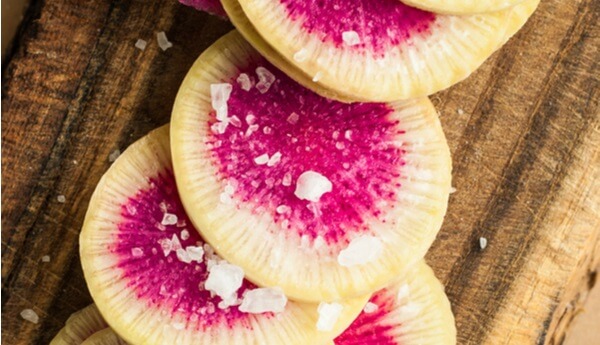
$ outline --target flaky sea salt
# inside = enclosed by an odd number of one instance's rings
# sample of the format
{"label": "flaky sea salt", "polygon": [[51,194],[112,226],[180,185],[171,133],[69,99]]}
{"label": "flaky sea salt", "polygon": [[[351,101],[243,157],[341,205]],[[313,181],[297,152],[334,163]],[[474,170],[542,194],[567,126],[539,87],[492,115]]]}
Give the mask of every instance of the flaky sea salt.
{"label": "flaky sea salt", "polygon": [[166,226],[171,225],[176,225],[178,220],[178,219],[177,215],[169,213],[165,213],[161,222],[161,224]]}
{"label": "flaky sea salt", "polygon": [[143,51],[144,51],[147,45],[147,41],[146,41],[142,39],[138,39],[135,44],[135,47]]}
{"label": "flaky sea salt", "polygon": [[132,256],[137,258],[143,256],[143,254],[144,254],[142,249],[138,247],[136,247],[131,249]]}
{"label": "flaky sea salt", "polygon": [[157,33],[157,41],[160,48],[164,51],[165,51],[173,46],[173,45],[168,39],[165,32],[163,31]]}
{"label": "flaky sea salt", "polygon": [[361,43],[360,37],[356,31],[346,31],[342,33],[342,38],[345,44],[349,46],[353,46]]}
{"label": "flaky sea salt", "polygon": [[317,82],[322,78],[323,74],[320,70],[319,72],[317,72],[314,76],[312,80],[313,82]]}
{"label": "flaky sea salt", "polygon": [[176,251],[176,255],[179,261],[186,263],[191,263],[192,261],[188,253],[185,249],[181,248],[180,248]]}
{"label": "flaky sea salt", "polygon": [[36,312],[31,309],[25,309],[21,311],[20,315],[23,319],[32,323],[37,324],[39,321],[39,317]]}
{"label": "flaky sea salt", "polygon": [[256,87],[259,91],[259,92],[263,94],[267,92],[271,86],[275,81],[275,77],[270,71],[265,68],[261,66],[256,68],[256,72],[258,76],[259,80],[257,84],[256,83]]}
{"label": "flaky sea salt", "polygon": [[316,327],[318,331],[331,331],[337,322],[344,308],[341,304],[337,303],[329,303],[321,302],[318,307],[318,313],[319,315]]}
{"label": "flaky sea salt", "polygon": [[297,62],[301,62],[305,61],[308,57],[308,50],[303,48],[304,49],[302,49],[298,51],[293,55],[293,59]]}
{"label": "flaky sea salt", "polygon": [[44,255],[43,257],[42,255],[41,261],[46,263],[49,262],[50,262],[50,256],[46,255]]}
{"label": "flaky sea salt", "polygon": [[348,267],[365,264],[376,260],[381,254],[383,250],[383,245],[380,239],[376,237],[368,235],[363,235],[353,239],[349,244],[347,248],[341,251],[338,256],[338,262],[341,266]]}
{"label": "flaky sea salt", "polygon": [[236,127],[241,127],[242,123],[240,119],[235,115],[229,117],[229,123]]}
{"label": "flaky sea salt", "polygon": [[297,123],[299,119],[299,115],[297,113],[293,112],[288,116],[287,121],[287,122],[293,125]]}
{"label": "flaky sea salt", "polygon": [[279,151],[275,153],[268,159],[267,166],[271,167],[277,164],[281,159],[282,155]]}
{"label": "flaky sea salt", "polygon": [[213,108],[216,112],[216,120],[223,122],[227,122],[228,116],[228,107],[227,103],[230,97],[232,90],[232,85],[228,83],[220,83],[216,84],[210,84],[211,104]]}
{"label": "flaky sea salt", "polygon": [[368,302],[365,306],[363,310],[366,314],[368,314],[376,312],[378,309],[379,308],[377,304],[370,302]]}
{"label": "flaky sea salt", "polygon": [[110,153],[108,159],[110,163],[115,162],[120,155],[121,153],[119,149],[116,149]]}
{"label": "flaky sea salt", "polygon": [[238,76],[237,81],[238,84],[243,90],[248,91],[251,89],[252,85],[251,81],[249,77],[246,73],[242,73]]}
{"label": "flaky sea salt", "polygon": [[268,163],[269,159],[268,153],[267,155],[266,153],[254,158],[254,162],[258,165],[263,165]]}
{"label": "flaky sea salt", "polygon": [[279,205],[278,207],[277,205],[276,212],[279,214],[283,214],[288,213],[291,209],[289,206],[285,205]]}
{"label": "flaky sea salt", "polygon": [[272,131],[271,127],[267,126],[266,126],[264,127],[263,128],[263,133],[268,135],[268,134],[272,133]]}
{"label": "flaky sea salt", "polygon": [[200,246],[188,246],[187,248],[186,246],[186,251],[189,257],[192,261],[201,262],[203,261],[204,251],[204,249]]}
{"label": "flaky sea salt", "polygon": [[65,203],[66,201],[66,197],[63,195],[58,195],[57,197],[57,201],[60,203]]}
{"label": "flaky sea salt", "polygon": [[249,125],[246,131],[245,136],[248,137],[258,130],[259,129],[259,125],[255,124]]}
{"label": "flaky sea salt", "polygon": [[287,303],[287,298],[281,289],[277,287],[273,288],[259,288],[247,291],[244,295],[242,302],[239,308],[240,311],[253,314],[269,312],[278,313],[283,311]]}
{"label": "flaky sea salt", "polygon": [[480,237],[479,242],[479,243],[481,250],[483,250],[487,247],[488,241],[485,237]]}
{"label": "flaky sea salt", "polygon": [[291,173],[288,172],[284,174],[282,181],[282,185],[285,186],[291,186],[292,181],[292,177]]}
{"label": "flaky sea salt", "polygon": [[190,235],[188,231],[185,229],[181,231],[180,235],[181,239],[185,241],[185,240],[189,239]]}
{"label": "flaky sea salt", "polygon": [[351,141],[352,139],[352,130],[346,130],[344,133],[344,135],[345,139]]}
{"label": "flaky sea salt", "polygon": [[459,108],[457,111],[458,114],[460,115],[464,115],[465,111],[464,113],[464,110]]}
{"label": "flaky sea salt", "polygon": [[306,200],[314,202],[318,202],[323,194],[327,193],[332,191],[332,184],[328,178],[317,172],[311,171],[310,170],[302,173],[299,177],[296,182],[296,187],[294,193],[298,198],[302,200]]}
{"label": "flaky sea salt", "polygon": [[458,190],[454,187],[451,187],[449,191],[449,194],[452,194],[456,192]]}
{"label": "flaky sea salt", "polygon": [[204,285],[205,289],[213,292],[224,300],[232,298],[235,295],[242,284],[244,276],[244,272],[242,268],[225,262],[221,262],[211,266],[208,277]]}

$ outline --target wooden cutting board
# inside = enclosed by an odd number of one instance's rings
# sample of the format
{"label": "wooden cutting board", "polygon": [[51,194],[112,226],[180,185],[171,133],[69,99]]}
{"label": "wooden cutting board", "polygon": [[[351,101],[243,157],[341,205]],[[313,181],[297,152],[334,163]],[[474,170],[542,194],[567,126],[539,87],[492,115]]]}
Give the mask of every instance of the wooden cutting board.
{"label": "wooden cutting board", "polygon": [[[459,344],[558,344],[585,291],[594,283],[599,259],[600,196],[600,3],[596,0],[542,0],[541,6],[523,30],[466,81],[431,97],[439,111],[453,155],[455,192],[451,197],[447,219],[427,258],[446,287],[456,317]],[[17,37],[16,48],[3,68],[2,108],[2,344],[47,344],[71,313],[91,303],[79,263],[78,236],[89,198],[99,179],[109,166],[108,156],[116,149],[122,150],[150,130],[169,121],[170,110],[180,82],[196,57],[217,38],[231,29],[229,23],[180,5],[173,0],[103,1],[56,0],[34,2]],[[175,46],[163,53],[157,46],[156,32],[164,30]],[[41,318],[37,325],[24,321],[18,314],[25,308],[33,308]],[[144,52],[133,47],[138,37],[150,42]],[[479,249],[479,237],[489,240],[486,250]],[[65,195],[64,204],[56,198]],[[50,262],[40,260],[48,254]]]}

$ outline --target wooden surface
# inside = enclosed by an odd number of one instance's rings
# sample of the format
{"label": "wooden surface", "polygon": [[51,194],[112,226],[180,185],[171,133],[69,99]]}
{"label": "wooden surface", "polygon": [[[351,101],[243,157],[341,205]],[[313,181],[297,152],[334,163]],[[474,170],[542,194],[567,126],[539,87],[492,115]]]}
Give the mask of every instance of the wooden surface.
{"label": "wooden surface", "polygon": [[[522,31],[465,82],[432,97],[440,113],[453,155],[455,192],[452,196],[445,224],[427,258],[446,288],[455,312],[459,344],[558,344],[583,295],[594,281],[600,255],[598,243],[600,220],[600,78],[600,3],[596,0],[543,0],[538,11]],[[17,40],[13,56],[3,66],[2,121],[2,344],[46,344],[72,312],[90,303],[78,257],[78,235],[90,195],[109,163],[108,155],[117,148],[121,150],[148,131],[167,122],[178,86],[193,61],[210,43],[230,29],[229,24],[177,4],[174,0],[154,1],[98,1],[56,0],[33,2]],[[175,46],[164,53],[156,45],[155,32],[164,30]],[[41,317],[37,325],[21,320],[19,312],[32,307]],[[150,42],[144,52],[133,47],[138,37]],[[487,237],[489,246],[482,251],[478,246],[479,237]],[[66,203],[58,203],[57,195],[65,195]],[[45,254],[52,258],[48,264],[40,260]]]}

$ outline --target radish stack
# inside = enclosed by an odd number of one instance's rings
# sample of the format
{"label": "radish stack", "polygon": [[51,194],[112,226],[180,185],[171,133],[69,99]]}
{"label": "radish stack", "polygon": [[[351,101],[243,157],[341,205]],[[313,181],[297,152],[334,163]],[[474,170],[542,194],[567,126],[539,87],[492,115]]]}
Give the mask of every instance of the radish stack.
{"label": "radish stack", "polygon": [[450,304],[441,285],[423,259],[442,224],[451,188],[451,157],[436,111],[427,96],[463,80],[523,26],[540,0],[489,1],[383,0],[228,0],[218,1],[181,1],[229,18],[239,31],[231,32],[209,47],[195,62],[179,89],[169,126],[157,129],[135,143],[116,160],[99,183],[89,205],[80,238],[82,267],[95,304],[74,316],[54,339],[53,344],[456,344],[456,330]]}

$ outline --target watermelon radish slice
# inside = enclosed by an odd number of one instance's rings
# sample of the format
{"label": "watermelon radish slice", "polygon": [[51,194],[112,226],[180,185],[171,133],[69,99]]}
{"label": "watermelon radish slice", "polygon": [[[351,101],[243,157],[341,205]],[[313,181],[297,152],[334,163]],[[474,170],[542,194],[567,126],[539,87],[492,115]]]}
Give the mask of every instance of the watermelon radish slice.
{"label": "watermelon radish slice", "polygon": [[235,31],[218,41],[201,55],[192,67],[181,86],[173,109],[171,142],[176,179],[182,199],[192,221],[218,253],[230,262],[243,268],[248,279],[269,286],[280,286],[289,298],[305,301],[334,301],[370,293],[384,286],[401,273],[404,268],[422,258],[439,230],[446,209],[451,180],[451,162],[448,147],[434,108],[427,98],[395,103],[364,103],[346,104],[324,98],[299,85],[266,61]]}
{"label": "watermelon radish slice", "polygon": [[126,341],[133,344],[255,344],[259,343],[290,344],[316,344],[328,341],[350,324],[365,303],[367,298],[338,303],[342,311],[328,329],[319,330],[317,324],[321,317],[318,304],[305,304],[288,301],[279,288],[273,285],[260,288],[246,280],[241,269],[222,260],[200,236],[187,217],[179,198],[174,180],[169,147],[169,130],[164,126],[135,143],[121,155],[100,181],[92,198],[85,220],[80,240],[82,266],[90,292],[100,311],[112,329]]}
{"label": "watermelon radish slice", "polygon": [[526,0],[521,4],[512,8],[511,10],[511,14],[509,18],[509,24],[503,40],[498,48],[499,48],[503,45],[523,27],[527,21],[537,8],[541,0]]}
{"label": "watermelon radish slice", "polygon": [[[427,95],[448,87],[464,79],[488,57],[503,40],[510,10],[467,16],[440,15],[412,8],[396,0],[359,1],[337,0],[324,2],[292,0],[234,0],[223,0],[226,9],[241,5],[242,11],[229,11],[230,20],[265,57],[281,67],[263,47],[267,44],[286,61],[304,74],[310,82],[319,84],[318,89],[325,89],[342,96],[336,98],[343,100],[349,98],[359,101],[391,101]],[[303,79],[294,78],[299,82],[312,89]]]}
{"label": "watermelon radish slice", "polygon": [[334,340],[334,345],[451,345],[456,344],[456,331],[454,319],[449,302],[444,292],[443,287],[434,275],[432,270],[422,261],[409,271],[403,274],[401,279],[390,286],[375,293],[365,307],[363,311],[347,330]]}
{"label": "watermelon radish slice", "polygon": [[220,0],[179,0],[179,2],[185,5],[190,6],[198,10],[203,11],[225,18],[228,18],[221,4]]}
{"label": "watermelon radish slice", "polygon": [[523,2],[525,0],[488,0],[484,1],[478,0],[400,0],[404,3],[411,6],[437,13],[442,13],[460,15],[464,15],[498,11],[513,7]]}
{"label": "watermelon radish slice", "polygon": [[103,318],[95,304],[89,306],[72,314],[67,321],[65,325],[53,339],[50,343],[50,345],[79,345],[86,339],[96,332],[104,329],[108,327],[108,325]]}

